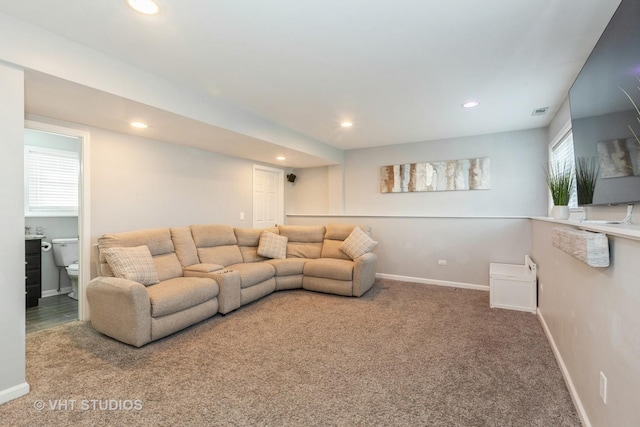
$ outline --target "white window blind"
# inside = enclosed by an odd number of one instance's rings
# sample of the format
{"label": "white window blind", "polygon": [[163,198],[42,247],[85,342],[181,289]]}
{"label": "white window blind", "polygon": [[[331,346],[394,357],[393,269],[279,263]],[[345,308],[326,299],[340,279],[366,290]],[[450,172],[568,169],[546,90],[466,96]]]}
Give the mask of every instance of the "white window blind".
{"label": "white window blind", "polygon": [[[552,164],[563,166],[565,165],[570,168],[575,175],[575,163],[573,143],[572,133],[570,130],[566,135],[559,140],[556,144],[552,146],[550,160]],[[578,207],[577,200],[577,192],[576,185],[574,180],[568,205],[570,208],[574,208]]]}
{"label": "white window blind", "polygon": [[26,213],[31,215],[46,214],[77,215],[78,209],[79,165],[78,153],[27,146],[25,150],[26,172],[25,186],[26,190],[25,199],[26,205]]}

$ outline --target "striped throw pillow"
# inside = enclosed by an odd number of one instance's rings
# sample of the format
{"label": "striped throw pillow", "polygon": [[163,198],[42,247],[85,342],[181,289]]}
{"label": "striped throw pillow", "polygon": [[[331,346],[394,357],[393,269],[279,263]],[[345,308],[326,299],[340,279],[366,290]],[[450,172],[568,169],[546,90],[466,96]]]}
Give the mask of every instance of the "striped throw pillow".
{"label": "striped throw pillow", "polygon": [[287,247],[288,237],[279,235],[268,231],[262,231],[259,241],[259,245],[257,249],[257,254],[263,257],[279,259],[285,259]]}
{"label": "striped throw pillow", "polygon": [[357,258],[371,251],[379,243],[369,237],[368,234],[358,227],[355,227],[350,234],[339,247],[341,251],[342,251],[352,259]]}
{"label": "striped throw pillow", "polygon": [[151,285],[159,282],[158,274],[152,256],[148,247],[144,245],[135,247],[119,247],[109,248],[104,250],[104,256],[112,271],[115,277],[131,280],[145,285]]}

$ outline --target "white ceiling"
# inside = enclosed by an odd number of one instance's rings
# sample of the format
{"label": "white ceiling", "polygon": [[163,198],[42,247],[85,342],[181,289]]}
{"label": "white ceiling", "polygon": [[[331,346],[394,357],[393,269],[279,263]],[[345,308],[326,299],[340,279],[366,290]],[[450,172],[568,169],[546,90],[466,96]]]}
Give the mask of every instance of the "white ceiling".
{"label": "white ceiling", "polygon": [[[124,1],[46,0],[0,0],[0,11],[162,77],[178,85],[230,103],[298,133],[342,149],[395,144],[542,127],[547,125],[567,94],[572,83],[621,0],[401,0],[394,2],[378,0],[232,0],[158,0],[162,13],[152,17],[135,14]],[[72,84],[35,74],[27,79],[27,112],[48,115],[55,104],[46,96]],[[82,122],[100,127],[102,122],[119,121],[122,129],[127,118],[118,116],[118,109],[91,117],[84,108]],[[237,146],[246,142],[254,153],[261,141],[239,135]],[[462,110],[461,103],[474,98],[482,104],[473,110]],[[295,167],[316,165],[314,158],[303,159],[304,152]],[[532,117],[533,109],[550,106],[548,115]],[[338,124],[345,119],[354,122],[352,129],[343,129]],[[181,128],[179,116],[163,120]],[[79,112],[69,111],[59,118],[72,120]],[[208,124],[197,132],[214,132]],[[82,89],[75,87],[77,97],[82,97]],[[101,126],[114,130],[114,123]]]}

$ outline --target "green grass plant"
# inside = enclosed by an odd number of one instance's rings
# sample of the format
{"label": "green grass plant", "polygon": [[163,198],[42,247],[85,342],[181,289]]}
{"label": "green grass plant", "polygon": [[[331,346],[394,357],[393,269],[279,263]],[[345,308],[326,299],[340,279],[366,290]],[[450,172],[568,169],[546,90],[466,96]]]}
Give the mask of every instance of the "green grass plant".
{"label": "green grass plant", "polygon": [[577,191],[578,205],[587,205],[593,203],[593,195],[594,195],[599,168],[598,162],[596,157],[578,157],[576,160],[576,175]]}
{"label": "green grass plant", "polygon": [[564,162],[562,163],[551,163],[547,171],[546,180],[551,193],[553,202],[555,206],[567,206],[570,198],[571,189],[574,183],[574,175],[570,162]]}

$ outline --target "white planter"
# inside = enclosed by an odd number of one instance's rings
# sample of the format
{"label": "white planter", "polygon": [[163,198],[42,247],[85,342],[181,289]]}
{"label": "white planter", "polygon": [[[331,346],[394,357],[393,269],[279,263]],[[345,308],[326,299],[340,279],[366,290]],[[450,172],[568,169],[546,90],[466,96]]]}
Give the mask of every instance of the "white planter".
{"label": "white planter", "polygon": [[567,206],[553,206],[552,211],[552,217],[555,219],[562,220],[566,220],[569,218],[570,214],[569,207]]}

